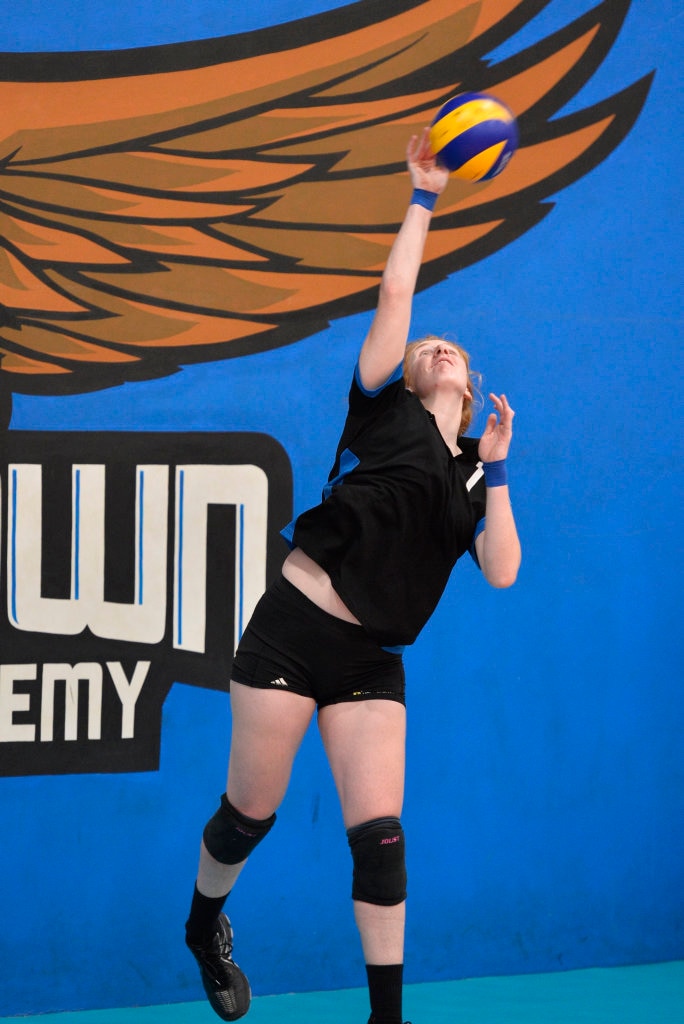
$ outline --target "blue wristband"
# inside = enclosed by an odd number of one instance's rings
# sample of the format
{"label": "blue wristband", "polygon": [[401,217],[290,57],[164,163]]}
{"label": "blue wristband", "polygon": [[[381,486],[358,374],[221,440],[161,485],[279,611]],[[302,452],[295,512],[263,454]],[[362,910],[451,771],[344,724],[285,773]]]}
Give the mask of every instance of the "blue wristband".
{"label": "blue wristband", "polygon": [[439,194],[426,190],[417,188],[413,190],[410,203],[411,205],[416,204],[421,206],[430,211],[434,209],[438,195]]}
{"label": "blue wristband", "polygon": [[482,466],[484,473],[486,487],[495,487],[507,485],[507,476],[506,459],[489,462],[483,462]]}

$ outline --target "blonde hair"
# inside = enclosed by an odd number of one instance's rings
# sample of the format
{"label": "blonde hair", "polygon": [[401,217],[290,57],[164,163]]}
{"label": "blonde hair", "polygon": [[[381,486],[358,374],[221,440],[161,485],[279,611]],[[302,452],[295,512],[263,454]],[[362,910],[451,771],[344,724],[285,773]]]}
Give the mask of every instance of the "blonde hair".
{"label": "blonde hair", "polygon": [[482,378],[481,374],[470,369],[470,357],[467,351],[455,342],[447,338],[430,334],[407,344],[405,351],[402,369],[405,386],[412,391],[412,384],[410,366],[412,354],[418,346],[428,341],[441,341],[456,348],[465,362],[470,392],[472,397],[464,394],[462,417],[458,432],[458,436],[465,434],[472,421],[474,413],[484,405],[480,389]]}

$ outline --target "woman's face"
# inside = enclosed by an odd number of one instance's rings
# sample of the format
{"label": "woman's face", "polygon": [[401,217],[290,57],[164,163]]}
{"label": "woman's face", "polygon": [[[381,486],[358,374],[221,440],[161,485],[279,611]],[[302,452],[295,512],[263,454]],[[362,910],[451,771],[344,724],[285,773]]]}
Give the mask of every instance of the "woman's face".
{"label": "woman's face", "polygon": [[469,388],[468,369],[466,362],[458,346],[442,339],[430,338],[416,344],[409,357],[409,375],[410,389],[416,393],[420,399],[439,391],[452,390],[461,395],[472,398]]}

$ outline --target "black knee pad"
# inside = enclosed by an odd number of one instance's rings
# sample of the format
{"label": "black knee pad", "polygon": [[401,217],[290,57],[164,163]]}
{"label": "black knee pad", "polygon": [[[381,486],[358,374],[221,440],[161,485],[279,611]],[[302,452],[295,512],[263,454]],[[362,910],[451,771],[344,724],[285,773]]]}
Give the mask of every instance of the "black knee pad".
{"label": "black knee pad", "polygon": [[405,845],[404,834],[399,818],[387,817],[373,820],[348,829],[347,834],[354,864],[352,894],[354,900],[385,906],[397,905],[406,899],[406,886]]}
{"label": "black knee pad", "polygon": [[203,834],[204,844],[209,853],[219,862],[225,864],[237,864],[245,860],[256,846],[269,832],[276,820],[275,812],[269,819],[258,820],[247,817],[233,807],[224,793],[221,798],[221,806],[205,827]]}

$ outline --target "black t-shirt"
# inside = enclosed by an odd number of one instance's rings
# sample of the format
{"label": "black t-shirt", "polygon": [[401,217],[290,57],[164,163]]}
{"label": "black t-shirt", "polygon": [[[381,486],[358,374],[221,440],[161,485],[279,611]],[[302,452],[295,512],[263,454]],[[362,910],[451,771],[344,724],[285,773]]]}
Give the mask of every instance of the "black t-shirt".
{"label": "black t-shirt", "polygon": [[282,533],[293,547],[299,547],[327,572],[337,593],[371,636],[384,647],[401,647],[413,642],[435,609],[457,560],[470,549],[484,521],[486,494],[476,438],[459,437],[460,455],[454,457],[443,440],[433,416],[404,384],[398,368],[384,387],[370,393],[362,389],[356,372],[349,393],[349,410],[333,466],[320,504],[299,515]]}

